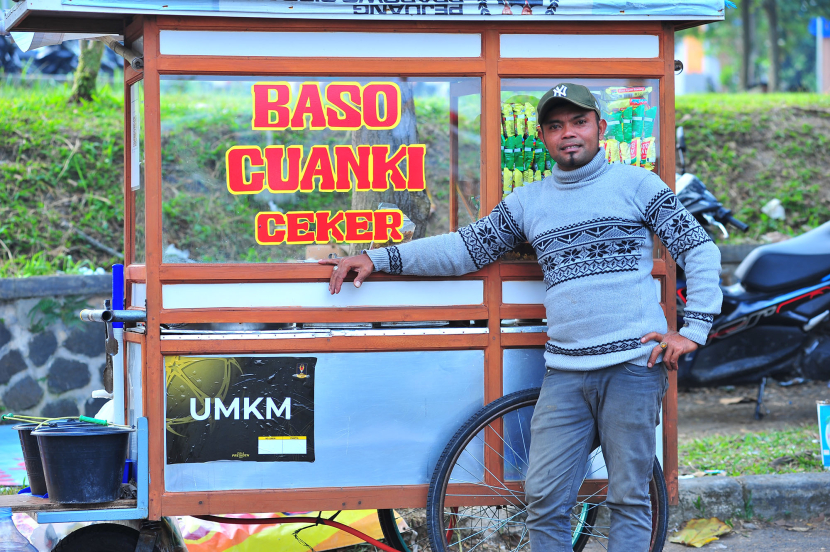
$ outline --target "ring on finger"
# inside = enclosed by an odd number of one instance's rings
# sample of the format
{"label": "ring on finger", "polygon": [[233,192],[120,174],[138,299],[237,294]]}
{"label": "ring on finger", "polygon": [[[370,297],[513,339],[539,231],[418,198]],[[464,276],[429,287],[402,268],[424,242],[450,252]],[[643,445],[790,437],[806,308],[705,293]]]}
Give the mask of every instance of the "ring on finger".
{"label": "ring on finger", "polygon": [[668,347],[668,343],[664,341],[659,344],[660,348],[664,350]]}
{"label": "ring on finger", "polygon": [[335,271],[339,269],[339,265],[334,265],[333,269],[331,270]]}

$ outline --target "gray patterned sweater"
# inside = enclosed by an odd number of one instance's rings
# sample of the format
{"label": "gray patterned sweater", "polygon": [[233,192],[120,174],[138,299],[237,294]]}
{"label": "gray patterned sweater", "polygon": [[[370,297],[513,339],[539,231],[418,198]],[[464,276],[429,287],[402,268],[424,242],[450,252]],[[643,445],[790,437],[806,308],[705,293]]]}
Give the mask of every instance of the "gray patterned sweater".
{"label": "gray patterned sweater", "polygon": [[[705,231],[680,203],[674,193],[654,173],[638,167],[607,163],[602,149],[589,164],[569,172],[554,167],[552,176],[517,189],[497,205],[490,215],[455,232],[367,252],[377,270],[398,274],[425,276],[454,276],[476,271],[527,240],[534,248],[545,277],[548,332],[545,357],[548,367],[567,370],[594,370],[625,362],[645,365],[655,342],[640,344],[640,338],[651,331],[666,332],[667,325],[651,274],[653,263],[653,233],[657,235],[677,262],[686,271],[688,292],[682,335],[699,344],[705,344],[714,316],[720,312],[722,296],[719,286],[720,253]],[[669,301],[674,300],[671,291],[666,294]]]}

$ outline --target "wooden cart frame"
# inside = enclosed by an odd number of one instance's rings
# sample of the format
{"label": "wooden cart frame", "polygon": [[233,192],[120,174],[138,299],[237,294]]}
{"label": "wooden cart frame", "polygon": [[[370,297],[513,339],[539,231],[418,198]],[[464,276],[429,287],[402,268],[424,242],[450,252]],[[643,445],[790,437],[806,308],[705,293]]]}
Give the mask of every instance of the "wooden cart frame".
{"label": "wooden cart frame", "polygon": [[[143,79],[145,95],[146,264],[130,264],[126,270],[127,305],[131,304],[132,284],[146,284],[146,334],[125,331],[125,341],[143,344],[143,412],[149,421],[149,518],[249,512],[255,502],[257,511],[365,509],[424,506],[428,485],[371,487],[215,491],[209,492],[166,492],[164,482],[165,382],[164,355],[474,349],[484,351],[484,398],[486,404],[502,396],[502,349],[543,347],[548,337],[543,333],[501,333],[501,320],[516,318],[546,318],[543,305],[506,305],[502,299],[502,282],[513,280],[542,280],[541,270],[535,262],[499,261],[463,278],[483,281],[485,299],[481,305],[455,307],[351,308],[165,309],[162,304],[162,285],[185,283],[276,282],[327,282],[331,268],[307,264],[162,264],[162,188],[160,100],[161,75],[402,76],[436,76],[481,77],[482,100],[481,141],[481,213],[487,213],[502,199],[499,142],[500,78],[646,78],[659,80],[660,124],[659,174],[674,188],[674,23],[659,21],[507,23],[473,22],[373,22],[161,16],[139,16],[124,30],[127,45],[143,36],[144,71],[125,70],[125,167],[130,167],[130,85]],[[197,57],[160,54],[159,32],[163,30],[242,31],[379,32],[480,33],[482,42],[480,57],[419,60],[386,58],[300,58],[262,57]],[[464,335],[353,338],[337,337],[300,340],[162,341],[159,324],[205,322],[362,322],[434,320],[487,320],[488,334]],[[512,33],[533,34],[648,34],[659,38],[659,57],[647,59],[500,59],[499,35]],[[671,504],[677,504],[677,399],[675,373],[669,373],[670,386],[663,405],[663,464]],[[652,276],[661,282],[661,301],[671,329],[676,329],[675,264],[660,245]],[[128,169],[125,173],[125,256],[133,260],[135,246],[133,225],[135,210]],[[501,477],[503,466],[492,451],[486,457],[490,477]],[[374,274],[375,280],[407,280],[400,276]],[[451,136],[451,156],[457,157],[457,136]],[[457,211],[457,196],[451,193],[450,212]],[[454,191],[458,173],[451,175],[450,189]]]}

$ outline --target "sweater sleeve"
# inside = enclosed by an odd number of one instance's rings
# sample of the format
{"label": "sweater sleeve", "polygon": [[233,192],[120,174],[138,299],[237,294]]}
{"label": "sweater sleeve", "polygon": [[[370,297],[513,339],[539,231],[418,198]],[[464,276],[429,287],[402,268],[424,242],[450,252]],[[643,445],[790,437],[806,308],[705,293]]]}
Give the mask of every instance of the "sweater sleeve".
{"label": "sweater sleeve", "polygon": [[678,332],[685,337],[701,345],[705,344],[715,316],[720,313],[722,302],[722,293],[719,286],[720,266],[720,252],[707,233],[686,209],[667,185],[656,174],[650,174],[640,184],[635,200],[648,228],[658,236],[676,262],[686,272],[687,286],[687,300],[684,317],[684,325]]}
{"label": "sweater sleeve", "polygon": [[457,276],[476,271],[513,249],[526,239],[521,225],[522,217],[521,203],[514,193],[498,204],[489,215],[470,225],[461,228],[456,232],[416,240],[404,244],[366,251],[373,263],[376,271],[383,271],[393,274],[425,276]]}

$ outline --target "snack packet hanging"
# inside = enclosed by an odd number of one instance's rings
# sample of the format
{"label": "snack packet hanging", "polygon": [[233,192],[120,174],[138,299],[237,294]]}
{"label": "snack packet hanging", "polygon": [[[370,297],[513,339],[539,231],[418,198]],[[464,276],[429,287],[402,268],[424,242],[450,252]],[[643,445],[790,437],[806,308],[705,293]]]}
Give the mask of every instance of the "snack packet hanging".
{"label": "snack packet hanging", "polygon": [[535,181],[534,180],[534,171],[529,168],[523,172],[523,182],[527,183]]}
{"label": "snack packet hanging", "polygon": [[546,178],[552,175],[552,171],[549,169],[548,169],[543,172],[543,178]]}
{"label": "snack packet hanging", "polygon": [[513,145],[511,149],[514,162],[514,169],[524,170],[523,159],[523,142],[521,137],[517,135],[512,137]]}
{"label": "snack packet hanging", "polygon": [[523,172],[517,169],[513,171],[513,188],[514,190],[519,187],[523,186]]}
{"label": "snack packet hanging", "polygon": [[525,170],[530,169],[533,163],[535,150],[535,139],[529,136],[524,140],[523,155],[523,162]]}
{"label": "snack packet hanging", "polygon": [[632,98],[628,99],[623,99],[606,102],[605,108],[612,111],[623,110],[629,107],[632,107],[640,105],[648,105],[648,100],[641,98]]}
{"label": "snack packet hanging", "polygon": [[644,139],[643,139],[641,147],[641,165],[650,164],[654,164],[656,161],[656,141],[655,137],[649,137]]}
{"label": "snack packet hanging", "polygon": [[527,135],[535,138],[537,135],[537,115],[536,110],[534,105],[530,103],[525,103],[525,110],[527,122]]}
{"label": "snack packet hanging", "polygon": [[512,170],[507,168],[503,169],[503,196],[506,196],[512,192],[513,187]]}
{"label": "snack packet hanging", "polygon": [[545,151],[545,167],[548,171],[552,169],[552,159],[549,152],[546,148]]}
{"label": "snack packet hanging", "polygon": [[628,165],[632,164],[630,143],[626,142],[621,142],[619,145],[620,160],[622,164]]}
{"label": "snack packet hanging", "polygon": [[516,103],[518,104],[513,104],[513,110],[515,115],[516,125],[516,135],[523,138],[526,133],[527,121],[524,104],[520,104]]}
{"label": "snack packet hanging", "polygon": [[[605,150],[606,142],[606,140],[600,140],[599,143],[599,147],[604,150]],[[606,157],[607,159],[607,155],[606,153]]]}
{"label": "snack packet hanging", "polygon": [[501,139],[501,168],[503,169],[507,166],[506,145],[506,140],[504,136],[502,136]]}
{"label": "snack packet hanging", "polygon": [[606,138],[611,138],[615,139],[619,142],[623,140],[622,112],[616,112],[611,114],[608,122],[608,126],[609,130],[606,134]]}
{"label": "snack packet hanging", "polygon": [[534,181],[540,181],[543,179],[542,174],[542,172],[538,169],[537,169],[534,174]]}
{"label": "snack packet hanging", "polygon": [[620,141],[630,143],[633,137],[633,123],[632,119],[633,113],[633,108],[630,107],[625,109],[622,113],[622,117],[623,139]]}
{"label": "snack packet hanging", "polygon": [[629,98],[642,97],[646,96],[652,92],[652,87],[645,87],[642,86],[638,87],[609,87],[605,89],[603,97],[606,101],[610,101]]}
{"label": "snack packet hanging", "polygon": [[513,109],[512,104],[506,103],[502,107],[502,112],[504,123],[505,132],[507,137],[512,137],[516,135],[515,128],[515,117]]}
{"label": "snack packet hanging", "polygon": [[546,149],[544,143],[540,138],[536,138],[536,146],[534,152],[534,163],[538,168],[542,168],[544,165],[545,155]]}
{"label": "snack packet hanging", "polygon": [[652,137],[654,134],[654,126],[657,114],[657,106],[645,110],[643,121],[643,138]]}
{"label": "snack packet hanging", "polygon": [[641,154],[640,149],[641,139],[635,136],[630,144],[630,150],[631,164],[637,166],[641,166],[641,161],[640,156]]}
{"label": "snack packet hanging", "polygon": [[515,160],[513,152],[513,144],[515,136],[510,136],[505,139],[504,159],[505,159],[504,167],[512,171],[515,167]]}
{"label": "snack packet hanging", "polygon": [[632,120],[633,138],[641,138],[643,134],[643,126],[645,110],[645,106],[637,106],[633,108]]}
{"label": "snack packet hanging", "polygon": [[620,163],[620,142],[613,138],[611,138],[605,141],[605,148],[606,158],[609,163]]}

